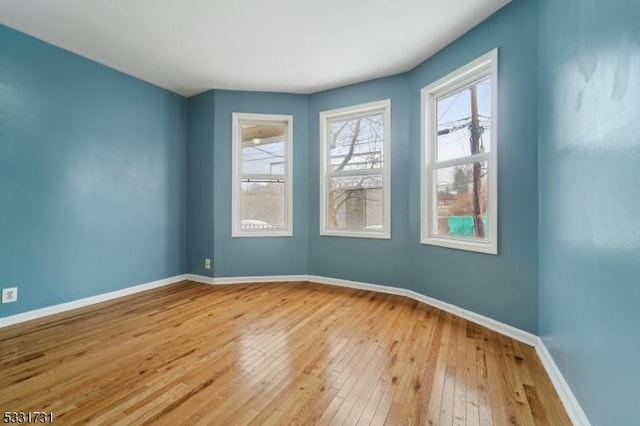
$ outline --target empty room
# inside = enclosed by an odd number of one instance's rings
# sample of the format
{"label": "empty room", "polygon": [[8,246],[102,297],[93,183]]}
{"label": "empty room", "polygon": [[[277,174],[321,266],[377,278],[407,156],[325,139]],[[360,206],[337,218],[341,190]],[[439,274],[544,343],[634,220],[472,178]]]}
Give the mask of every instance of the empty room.
{"label": "empty room", "polygon": [[640,308],[640,3],[636,0],[458,0],[338,1],[0,0],[0,409],[3,423],[115,424],[526,425],[640,425]]}

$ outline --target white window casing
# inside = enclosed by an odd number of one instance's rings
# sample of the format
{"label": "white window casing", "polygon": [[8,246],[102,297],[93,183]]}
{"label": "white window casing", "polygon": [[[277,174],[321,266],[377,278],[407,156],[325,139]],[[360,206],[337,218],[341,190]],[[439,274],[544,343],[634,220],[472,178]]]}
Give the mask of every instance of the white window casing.
{"label": "white window casing", "polygon": [[[391,100],[379,101],[320,112],[320,235],[345,237],[391,239],[390,202],[391,175],[390,124],[390,116]],[[345,152],[332,153],[332,149],[336,149],[338,137],[331,126],[337,123],[345,123],[342,128],[355,120],[358,123]],[[350,182],[358,181],[356,188],[336,190],[336,181]],[[361,207],[349,210],[349,200],[360,200]],[[367,188],[363,182],[378,182],[382,184],[370,183],[371,187]],[[340,200],[340,207],[335,205],[339,197],[345,197]],[[356,191],[360,196],[350,198]],[[333,162],[343,160],[338,166]],[[373,117],[382,117],[374,122]],[[368,140],[369,152],[365,149]],[[340,217],[342,224],[337,223]],[[365,194],[363,202],[361,194]],[[354,158],[361,158],[359,162]]]}
{"label": "white window casing", "polygon": [[[420,163],[421,179],[421,243],[450,248],[492,254],[498,254],[498,118],[497,114],[498,88],[498,49],[490,52],[429,85],[421,89],[421,159]],[[483,117],[490,131],[489,152],[471,152],[467,155],[438,160],[438,149],[446,144],[439,145],[438,136],[443,131],[439,129],[438,100],[445,100],[450,96],[461,93],[468,88],[474,88],[481,81],[488,78],[491,83],[490,94],[490,117]],[[477,228],[489,226],[484,238],[452,235],[439,232],[439,188],[443,183],[437,179],[438,172],[445,173],[446,169],[461,168],[475,164],[484,164],[486,176],[486,212],[486,225],[476,222]],[[449,124],[458,132],[464,128],[465,123],[457,124]],[[477,219],[480,208],[475,208],[472,221]],[[458,194],[454,191],[449,191],[453,200]],[[479,193],[474,179],[473,190]],[[480,197],[476,196],[472,199],[477,202]],[[478,104],[476,97],[476,120]]]}
{"label": "white window casing", "polygon": [[[292,237],[293,222],[292,181],[293,116],[288,115],[232,113],[232,237]],[[274,206],[271,210],[275,210],[270,217],[265,217],[259,203],[243,205],[243,184],[265,187],[283,185],[282,202],[277,198],[270,200]],[[270,129],[279,129],[276,136],[267,134],[263,137],[255,137],[249,141],[243,141],[243,127],[268,133]],[[269,151],[268,146],[282,143],[283,150]],[[252,171],[251,162],[257,164]],[[282,221],[273,217],[282,217]],[[266,166],[270,170],[263,170]],[[274,173],[273,168],[277,169]]]}

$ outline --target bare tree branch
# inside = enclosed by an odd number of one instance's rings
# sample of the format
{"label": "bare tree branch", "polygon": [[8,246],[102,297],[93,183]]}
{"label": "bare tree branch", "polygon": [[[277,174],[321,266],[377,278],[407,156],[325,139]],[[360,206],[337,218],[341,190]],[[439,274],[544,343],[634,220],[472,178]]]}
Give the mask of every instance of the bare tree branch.
{"label": "bare tree branch", "polygon": [[349,149],[348,153],[340,164],[334,171],[339,171],[344,169],[351,159],[355,151],[355,146],[359,136],[361,122],[361,118],[358,118],[356,122],[354,131],[351,138]]}

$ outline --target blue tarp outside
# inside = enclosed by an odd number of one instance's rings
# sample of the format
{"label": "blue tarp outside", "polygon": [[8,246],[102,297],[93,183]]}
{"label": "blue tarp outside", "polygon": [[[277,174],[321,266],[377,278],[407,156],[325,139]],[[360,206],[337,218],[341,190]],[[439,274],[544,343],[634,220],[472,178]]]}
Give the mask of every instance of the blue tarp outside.
{"label": "blue tarp outside", "polygon": [[[448,216],[448,226],[449,230],[448,234],[454,236],[471,237],[475,237],[473,216]],[[483,220],[485,231],[486,233],[488,230],[487,217],[483,215]]]}

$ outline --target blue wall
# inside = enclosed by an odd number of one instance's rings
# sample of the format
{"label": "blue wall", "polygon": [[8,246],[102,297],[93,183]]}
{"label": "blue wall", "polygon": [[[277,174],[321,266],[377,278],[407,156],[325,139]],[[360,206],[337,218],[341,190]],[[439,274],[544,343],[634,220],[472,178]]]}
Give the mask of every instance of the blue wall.
{"label": "blue wall", "polygon": [[[240,276],[306,274],[308,270],[307,263],[308,227],[307,211],[308,199],[307,191],[308,173],[307,167],[308,147],[307,133],[308,129],[308,96],[303,95],[215,90],[215,108],[207,108],[206,115],[215,114],[215,127],[212,141],[215,164],[213,171],[213,190],[215,201],[213,213],[214,223],[214,239],[213,276]],[[293,115],[293,237],[253,238],[231,238],[232,120],[232,112],[279,114]]]}
{"label": "blue wall", "polygon": [[640,308],[640,189],[640,36],[640,3],[636,0],[612,0],[607,2],[578,0],[557,1],[543,0],[540,7],[540,152],[540,331],[542,338],[592,423],[612,425],[638,423],[640,368]]}
{"label": "blue wall", "polygon": [[[411,72],[305,96],[216,90],[189,100],[189,237],[188,270],[202,275],[229,276],[311,274],[409,288],[532,332],[537,332],[538,263],[537,224],[537,2],[525,0],[512,3]],[[499,90],[500,184],[499,256],[495,256],[421,245],[419,241],[419,215],[420,89],[437,79],[496,47],[500,47]],[[391,138],[392,184],[391,240],[382,240],[319,236],[319,112],[384,99],[391,99]],[[233,112],[294,114],[294,236],[290,238],[231,238],[231,116]],[[210,255],[213,248],[213,273],[203,269],[204,258]]]}
{"label": "blue wall", "polygon": [[[512,2],[412,71],[410,75],[411,103],[410,162],[402,169],[409,170],[409,213],[410,256],[407,283],[409,288],[534,333],[538,325],[538,296],[537,161],[537,54],[538,44],[537,1],[521,0]],[[420,133],[420,89],[496,47],[499,48],[498,91],[498,177],[499,183],[498,256],[468,252],[420,244],[420,203],[419,171]]]}
{"label": "blue wall", "polygon": [[185,171],[186,101],[181,97],[0,25],[0,287],[19,286],[18,303],[0,305],[0,317],[111,291],[183,273],[185,269]]}
{"label": "blue wall", "polygon": [[[309,195],[309,274],[401,287],[407,287],[406,279],[408,238],[407,222],[408,218],[408,177],[405,172],[409,159],[408,139],[409,127],[408,91],[407,76],[403,74],[310,95],[309,136],[310,145],[308,171],[310,175],[308,191]],[[319,113],[323,111],[385,99],[391,99],[391,239],[371,239],[325,236],[319,236],[319,157],[320,153],[319,130]]]}
{"label": "blue wall", "polygon": [[[535,333],[537,329],[538,315],[537,164],[537,4],[533,1],[517,1],[508,6],[408,73],[362,83],[311,95],[309,106],[309,274],[319,275],[408,288]],[[499,192],[499,256],[494,256],[420,244],[420,209],[419,162],[420,142],[420,89],[441,77],[496,47],[499,47]],[[392,204],[391,240],[377,240],[319,236],[319,113],[325,110],[391,98]]]}
{"label": "blue wall", "polygon": [[214,146],[215,102],[215,91],[211,91],[189,98],[187,102],[188,125],[187,146],[187,270],[191,273],[206,276],[213,276],[213,269],[205,269],[204,259],[208,258],[214,261]]}

